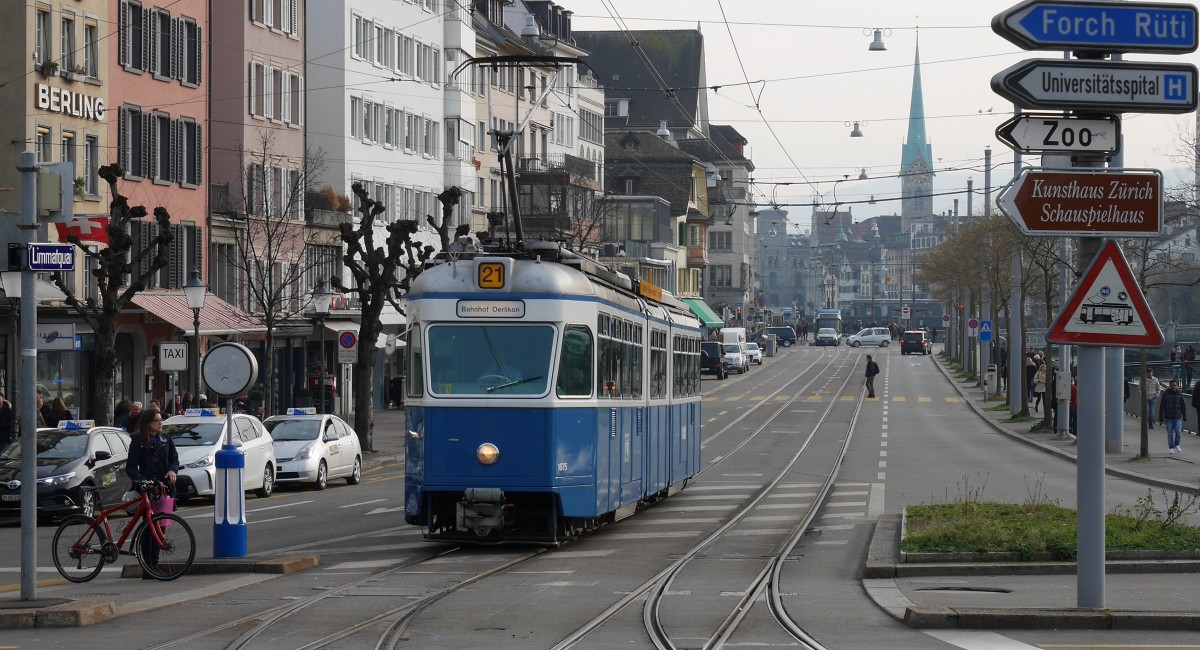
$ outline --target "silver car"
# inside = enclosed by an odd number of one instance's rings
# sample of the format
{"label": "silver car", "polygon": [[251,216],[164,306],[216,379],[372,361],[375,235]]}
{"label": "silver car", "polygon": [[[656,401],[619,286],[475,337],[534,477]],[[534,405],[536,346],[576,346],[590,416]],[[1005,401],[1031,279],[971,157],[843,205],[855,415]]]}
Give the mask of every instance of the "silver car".
{"label": "silver car", "polygon": [[278,464],[277,483],[309,484],[317,490],[324,489],[330,479],[344,478],[349,485],[358,485],[362,476],[362,453],[358,437],[352,428],[335,415],[317,414],[313,408],[290,408],[287,415],[270,416],[264,423],[274,440]]}
{"label": "silver car", "polygon": [[836,330],[832,328],[820,328],[817,332],[815,338],[815,344],[822,346],[829,345],[836,346],[840,345],[840,337]]}
{"label": "silver car", "polygon": [[891,340],[890,331],[886,328],[871,327],[873,328],[864,328],[857,333],[848,337],[848,343],[853,347],[857,347],[865,345],[873,345],[881,347],[885,347],[889,345]]}

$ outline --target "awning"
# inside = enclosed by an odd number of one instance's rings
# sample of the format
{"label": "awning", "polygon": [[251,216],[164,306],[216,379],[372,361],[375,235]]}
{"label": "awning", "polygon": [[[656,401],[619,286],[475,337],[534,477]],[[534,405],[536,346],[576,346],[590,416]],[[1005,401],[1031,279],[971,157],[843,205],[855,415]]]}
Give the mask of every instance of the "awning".
{"label": "awning", "polygon": [[682,300],[702,322],[704,326],[711,328],[721,328],[725,326],[724,322],[702,299],[688,298],[683,298]]}
{"label": "awning", "polygon": [[[200,327],[199,334],[203,336],[218,336],[267,331],[265,325],[258,319],[212,294],[208,294],[205,299],[204,307],[199,312]],[[144,291],[134,295],[130,302],[132,306],[167,322],[190,335],[194,329],[193,311],[188,304],[187,298],[182,292]]]}
{"label": "awning", "polygon": [[[65,301],[66,296],[58,287],[51,283],[35,278],[35,291],[36,301],[41,302],[60,302]],[[6,298],[11,298],[11,293],[6,287],[4,292]],[[0,278],[0,288],[3,288],[3,278]]]}
{"label": "awning", "polygon": [[324,324],[327,330],[335,333],[346,330],[352,331],[357,333],[361,327],[358,322],[347,320],[332,319],[330,320],[325,320]]}

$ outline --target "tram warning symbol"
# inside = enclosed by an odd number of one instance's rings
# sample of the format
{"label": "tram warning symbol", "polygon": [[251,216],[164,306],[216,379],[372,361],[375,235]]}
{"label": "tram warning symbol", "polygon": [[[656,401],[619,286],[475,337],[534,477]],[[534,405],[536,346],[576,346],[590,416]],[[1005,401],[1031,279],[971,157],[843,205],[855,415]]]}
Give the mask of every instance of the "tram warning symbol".
{"label": "tram warning symbol", "polygon": [[1163,344],[1163,336],[1139,286],[1136,281],[1120,248],[1114,240],[1106,240],[1099,253],[1084,273],[1076,290],[1054,322],[1047,335],[1048,342],[1090,346],[1159,347]]}

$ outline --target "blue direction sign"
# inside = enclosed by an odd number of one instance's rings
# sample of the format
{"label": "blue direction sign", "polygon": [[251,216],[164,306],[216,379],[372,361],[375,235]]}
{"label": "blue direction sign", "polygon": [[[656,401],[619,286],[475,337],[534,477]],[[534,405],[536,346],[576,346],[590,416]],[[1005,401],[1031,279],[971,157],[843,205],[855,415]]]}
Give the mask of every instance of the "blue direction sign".
{"label": "blue direction sign", "polygon": [[1197,109],[1197,67],[1189,64],[1048,59],[1030,59],[1017,64],[995,75],[991,80],[992,90],[1023,108],[1034,109],[1086,110],[1106,112],[1187,113]]}
{"label": "blue direction sign", "polygon": [[1197,9],[1194,5],[1171,3],[1114,2],[1099,0],[1027,0],[992,18],[992,28],[997,34],[1024,49],[1072,50],[1076,52],[1151,52],[1179,54],[1193,52],[1197,50]]}
{"label": "blue direction sign", "polygon": [[42,243],[30,243],[28,250],[28,269],[32,271],[67,271],[74,270],[76,249],[73,244]]}

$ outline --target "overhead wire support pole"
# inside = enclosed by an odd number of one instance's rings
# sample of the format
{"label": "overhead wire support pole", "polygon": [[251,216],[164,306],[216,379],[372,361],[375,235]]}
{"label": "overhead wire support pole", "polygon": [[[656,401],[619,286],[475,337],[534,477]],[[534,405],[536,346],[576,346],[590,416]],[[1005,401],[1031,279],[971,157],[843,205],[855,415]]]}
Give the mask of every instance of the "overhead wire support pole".
{"label": "overhead wire support pole", "polygon": [[[37,431],[36,385],[37,367],[37,310],[34,273],[27,269],[28,250],[37,233],[36,186],[37,167],[35,153],[26,151],[21,154],[18,169],[21,174],[21,224],[26,260],[22,260],[21,285],[20,384],[23,388],[17,408],[20,418],[20,436],[22,448],[27,451],[21,454],[21,472],[24,477],[37,477],[37,454],[27,452],[38,448],[36,439]],[[21,542],[21,599],[27,601],[37,599],[37,480],[25,480],[21,486],[20,536]]]}

